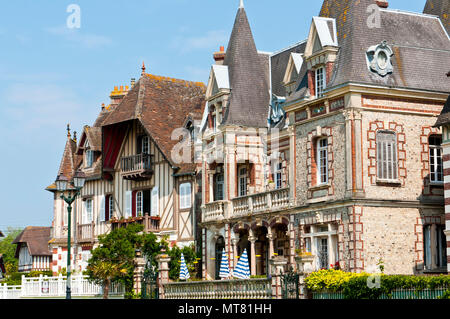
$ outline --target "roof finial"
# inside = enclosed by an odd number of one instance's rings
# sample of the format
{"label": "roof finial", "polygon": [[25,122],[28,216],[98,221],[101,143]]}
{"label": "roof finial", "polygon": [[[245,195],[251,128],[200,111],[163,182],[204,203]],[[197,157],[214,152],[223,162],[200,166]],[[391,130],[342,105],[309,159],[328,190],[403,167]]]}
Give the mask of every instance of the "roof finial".
{"label": "roof finial", "polygon": [[146,69],[145,64],[143,61],[142,67],[142,71],[141,76],[145,75],[145,71]]}
{"label": "roof finial", "polygon": [[240,4],[239,8],[244,8],[244,0],[240,0]]}
{"label": "roof finial", "polygon": [[70,138],[71,137],[70,128],[70,124],[67,124],[67,132],[68,132],[67,136]]}
{"label": "roof finial", "polygon": [[76,143],[77,141],[77,133],[78,132],[74,131],[74,137],[73,139]]}

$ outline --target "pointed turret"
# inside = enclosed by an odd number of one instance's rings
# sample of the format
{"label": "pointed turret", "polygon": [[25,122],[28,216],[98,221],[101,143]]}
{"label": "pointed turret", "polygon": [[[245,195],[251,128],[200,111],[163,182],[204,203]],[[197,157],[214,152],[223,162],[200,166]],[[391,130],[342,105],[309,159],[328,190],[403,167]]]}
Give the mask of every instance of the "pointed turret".
{"label": "pointed turret", "polygon": [[258,53],[245,10],[241,1],[237,14],[225,56],[224,65],[228,67],[231,90],[230,102],[225,115],[223,124],[240,125],[250,127],[265,127],[267,124],[267,114],[269,102],[269,87],[261,57]]}

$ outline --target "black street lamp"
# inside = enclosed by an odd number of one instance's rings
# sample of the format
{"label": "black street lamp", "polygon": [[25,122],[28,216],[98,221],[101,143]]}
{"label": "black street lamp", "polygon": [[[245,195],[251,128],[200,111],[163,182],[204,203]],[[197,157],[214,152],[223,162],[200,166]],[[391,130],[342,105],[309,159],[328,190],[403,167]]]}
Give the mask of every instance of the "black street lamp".
{"label": "black street lamp", "polygon": [[[57,191],[59,191],[62,193],[60,197],[62,199],[68,204],[67,210],[68,212],[68,230],[67,253],[67,271],[66,294],[66,299],[71,299],[71,277],[70,279],[71,271],[71,218],[72,204],[80,193],[81,190],[84,185],[85,181],[85,175],[82,171],[78,170],[75,174],[72,180],[73,187],[69,188],[69,197],[64,196],[64,192],[68,190],[68,186],[69,182],[67,178],[63,175],[58,175],[55,182]],[[75,190],[75,192],[72,196],[72,190]]]}

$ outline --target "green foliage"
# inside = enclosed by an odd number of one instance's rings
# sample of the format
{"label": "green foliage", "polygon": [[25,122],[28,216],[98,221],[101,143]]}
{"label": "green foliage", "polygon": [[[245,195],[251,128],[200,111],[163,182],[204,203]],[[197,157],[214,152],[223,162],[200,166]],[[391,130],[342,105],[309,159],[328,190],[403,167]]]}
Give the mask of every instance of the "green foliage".
{"label": "green foliage", "polygon": [[170,258],[169,269],[169,278],[172,280],[179,280],[180,269],[181,261],[181,253],[183,253],[186,264],[191,277],[191,278],[196,277],[195,270],[195,264],[197,256],[194,245],[184,247],[181,249],[175,245],[167,252]]}
{"label": "green foliage", "polygon": [[428,276],[389,275],[381,274],[376,274],[379,278],[379,289],[367,284],[373,279],[369,277],[373,274],[363,273],[351,273],[333,269],[329,270],[320,270],[309,275],[305,280],[306,287],[314,292],[327,291],[335,292],[342,291],[345,299],[378,299],[383,293],[390,296],[395,289],[413,289],[416,291],[420,291],[424,289],[434,289],[438,287],[450,287],[450,275]]}
{"label": "green foliage", "polygon": [[[160,244],[153,233],[143,234],[143,225],[135,224],[131,224],[126,227],[116,229],[105,235],[99,236],[99,246],[91,251],[92,255],[88,262],[87,270],[84,273],[89,276],[89,279],[97,284],[102,285],[109,284],[113,282],[120,282],[125,285],[126,297],[135,298],[133,290],[133,279],[135,263],[136,250],[141,250],[143,256],[153,256],[153,265],[157,266],[156,256],[160,253]],[[163,245],[167,246],[166,241]]]}
{"label": "green foliage", "polygon": [[8,227],[6,237],[0,239],[0,254],[3,255],[3,259],[7,274],[13,273],[18,271],[18,259],[15,258],[16,245],[11,243],[24,229],[20,229]]}

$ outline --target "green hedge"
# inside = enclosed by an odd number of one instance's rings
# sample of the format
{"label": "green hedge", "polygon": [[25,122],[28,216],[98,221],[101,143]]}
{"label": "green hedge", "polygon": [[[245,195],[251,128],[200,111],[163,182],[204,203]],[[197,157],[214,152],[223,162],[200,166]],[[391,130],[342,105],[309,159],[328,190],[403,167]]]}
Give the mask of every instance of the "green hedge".
{"label": "green hedge", "polygon": [[[340,270],[321,270],[311,274],[305,279],[306,288],[314,292],[328,291],[329,292],[342,292],[345,299],[377,299],[383,294],[390,296],[395,289],[412,289],[416,291],[420,291],[426,289],[435,289],[439,287],[450,289],[450,275],[426,276],[393,275],[377,274],[379,277],[380,288],[371,288],[368,282],[375,282],[375,277],[369,278],[373,274],[363,273],[354,273],[344,272]],[[449,295],[448,290],[445,296]]]}

